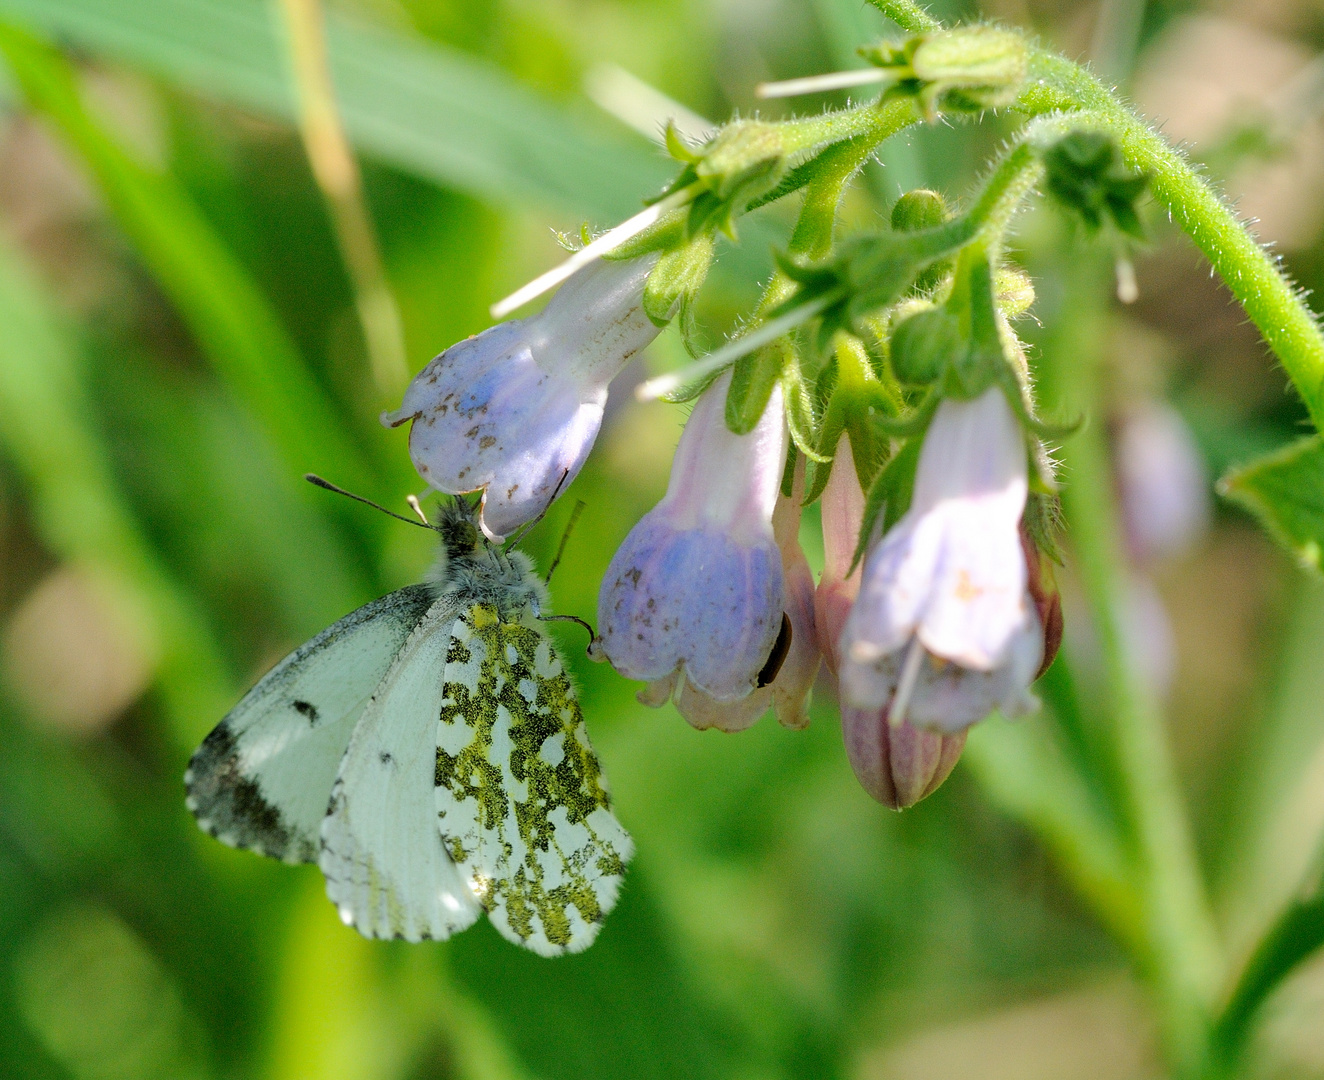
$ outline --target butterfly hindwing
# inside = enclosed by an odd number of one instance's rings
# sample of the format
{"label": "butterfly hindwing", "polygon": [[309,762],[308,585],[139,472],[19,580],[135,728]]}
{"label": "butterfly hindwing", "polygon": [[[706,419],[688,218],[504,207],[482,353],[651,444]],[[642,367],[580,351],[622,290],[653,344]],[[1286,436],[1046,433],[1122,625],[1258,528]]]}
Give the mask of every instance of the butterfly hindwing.
{"label": "butterfly hindwing", "polygon": [[592,942],[606,913],[614,906],[625,865],[633,853],[633,842],[612,813],[597,759],[589,744],[580,707],[551,641],[532,619],[504,622],[493,607],[476,603],[455,620],[449,643],[437,737],[435,774],[437,820],[447,850],[474,894],[503,936],[544,956],[579,951]]}
{"label": "butterfly hindwing", "polygon": [[292,863],[315,861],[319,850],[319,829],[340,761],[367,702],[407,639],[432,604],[431,590],[421,585],[404,588],[354,611],[286,657],[261,679],[217,726],[195,752],[185,775],[186,802],[203,829],[230,846],[247,849]]}
{"label": "butterfly hindwing", "polygon": [[444,849],[436,825],[433,779],[436,748],[436,719],[442,709],[442,677],[457,606],[453,597],[441,596],[402,646],[367,706],[345,752],[321,829],[322,848],[319,863],[326,879],[328,894],[344,920],[368,937],[439,941],[470,925],[482,910]]}

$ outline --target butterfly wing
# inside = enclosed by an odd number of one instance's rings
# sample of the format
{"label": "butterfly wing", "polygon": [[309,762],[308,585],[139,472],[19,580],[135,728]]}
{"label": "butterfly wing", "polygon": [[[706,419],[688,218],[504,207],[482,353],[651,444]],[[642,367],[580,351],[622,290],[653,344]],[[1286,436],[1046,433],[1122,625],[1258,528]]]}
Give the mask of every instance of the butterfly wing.
{"label": "butterfly wing", "polygon": [[501,934],[543,956],[579,951],[591,944],[604,917],[614,907],[625,864],[633,854],[633,842],[613,814],[573,688],[548,636],[533,622],[501,622],[491,607],[476,605],[455,620],[448,653],[436,753],[436,810],[448,853]]}
{"label": "butterfly wing", "polygon": [[470,925],[482,910],[448,856],[436,828],[434,785],[437,719],[442,707],[442,680],[456,607],[453,598],[442,596],[408,638],[368,704],[350,740],[335,781],[321,832],[320,866],[326,878],[328,895],[346,922],[371,938],[401,938],[409,941],[442,940]]}
{"label": "butterfly wing", "polygon": [[352,612],[290,654],[257,683],[207,737],[194,754],[185,775],[186,803],[204,830],[225,843],[293,863],[315,861],[319,845],[319,830],[339,764],[369,697],[433,601],[427,586],[404,588]]}

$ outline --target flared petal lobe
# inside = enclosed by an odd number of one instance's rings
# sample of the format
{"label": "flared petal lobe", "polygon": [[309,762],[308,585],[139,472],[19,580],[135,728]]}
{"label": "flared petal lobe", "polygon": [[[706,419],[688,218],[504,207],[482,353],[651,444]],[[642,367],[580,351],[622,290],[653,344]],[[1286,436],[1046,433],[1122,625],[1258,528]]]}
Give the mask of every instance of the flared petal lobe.
{"label": "flared petal lobe", "polygon": [[723,413],[729,374],[710,387],[698,401],[678,444],[667,494],[634,528],[613,558],[602,583],[598,613],[603,652],[621,675],[650,682],[666,679],[684,665],[684,677],[693,687],[718,701],[742,700],[757,688],[758,677],[781,630],[784,602],[784,574],[772,522],[785,454],[785,429],[780,390],[776,391],[757,427],[747,435],[733,435],[726,427]]}
{"label": "flared petal lobe", "polygon": [[543,511],[558,490],[564,490],[580,470],[600,429],[609,382],[659,331],[642,310],[643,287],[657,256],[621,262],[598,260],[569,279],[542,311],[528,318],[501,323],[444,351],[422,370],[407,389],[401,409],[382,417],[392,427],[413,420],[408,447],[417,471],[431,487],[454,494],[483,491],[481,525],[490,538],[499,540]]}

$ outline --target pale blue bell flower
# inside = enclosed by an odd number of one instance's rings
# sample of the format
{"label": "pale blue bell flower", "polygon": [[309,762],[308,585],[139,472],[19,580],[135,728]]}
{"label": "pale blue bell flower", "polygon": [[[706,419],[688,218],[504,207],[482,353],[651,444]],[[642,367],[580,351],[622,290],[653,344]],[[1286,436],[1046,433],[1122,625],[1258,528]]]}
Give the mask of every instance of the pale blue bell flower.
{"label": "pale blue bell flower", "polygon": [[[785,464],[786,430],[781,390],[777,387],[754,431],[736,436],[727,428],[723,411],[731,377],[727,372],[701,395],[680,437],[665,498],[634,527],[613,558],[604,577],[598,607],[602,653],[623,676],[653,683],[640,699],[659,706],[672,694],[698,693],[717,703],[739,701],[754,692],[782,628],[785,599],[783,561],[773,529],[773,516]],[[732,725],[743,726],[757,718],[756,713]],[[728,726],[714,717],[711,726]]]}
{"label": "pale blue bell flower", "polygon": [[433,488],[453,494],[483,492],[480,525],[496,543],[539,514],[577,476],[600,430],[609,383],[660,331],[642,309],[643,288],[658,256],[654,254],[631,260],[597,260],[568,278],[542,311],[526,318],[504,322],[456,344],[432,360],[410,383],[400,409],[382,415],[383,424],[393,427],[413,420],[409,441],[410,455],[421,477]]}
{"label": "pale blue bell flower", "polygon": [[1028,491],[1026,446],[1021,428],[1002,390],[995,386],[973,401],[943,400],[924,439],[910,509],[867,555],[859,595],[847,619],[840,640],[842,699],[849,710],[877,710],[887,704],[891,721],[951,732],[963,730],[997,708],[1010,715],[1029,711],[1036,705],[1028,690],[1043,656],[1044,634],[1027,589],[1027,569],[1019,529]]}

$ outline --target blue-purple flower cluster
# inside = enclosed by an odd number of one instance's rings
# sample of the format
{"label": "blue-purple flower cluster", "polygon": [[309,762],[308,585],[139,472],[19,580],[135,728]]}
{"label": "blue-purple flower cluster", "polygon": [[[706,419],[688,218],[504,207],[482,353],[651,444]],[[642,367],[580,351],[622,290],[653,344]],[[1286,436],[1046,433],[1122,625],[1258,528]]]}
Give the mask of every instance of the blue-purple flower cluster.
{"label": "blue-purple flower cluster", "polygon": [[[741,435],[728,430],[725,415],[730,373],[719,376],[698,398],[677,446],[667,493],[631,530],[604,575],[598,603],[599,634],[591,651],[623,675],[646,683],[639,700],[656,707],[671,701],[694,727],[742,731],[772,707],[783,725],[806,725],[810,693],[820,674],[839,696],[847,754],[864,788],[885,805],[906,807],[934,790],[955,765],[969,727],[996,709],[1011,716],[1034,707],[1029,687],[1045,661],[1045,609],[1021,530],[1028,490],[1026,437],[1002,387],[992,386],[972,400],[946,399],[938,405],[921,448],[910,508],[852,569],[866,502],[843,434],[822,502],[825,567],[817,586],[799,541],[804,458],[787,482],[788,430],[782,388],[774,388],[756,425]],[[400,410],[382,417],[391,427],[411,421],[410,452],[418,471],[433,488],[454,494],[482,493],[482,528],[495,540],[537,517],[580,471],[601,425],[608,384],[659,331],[644,311],[643,292],[656,255],[637,259],[593,262],[571,276],[539,315],[500,324],[441,353],[412,381]]]}

